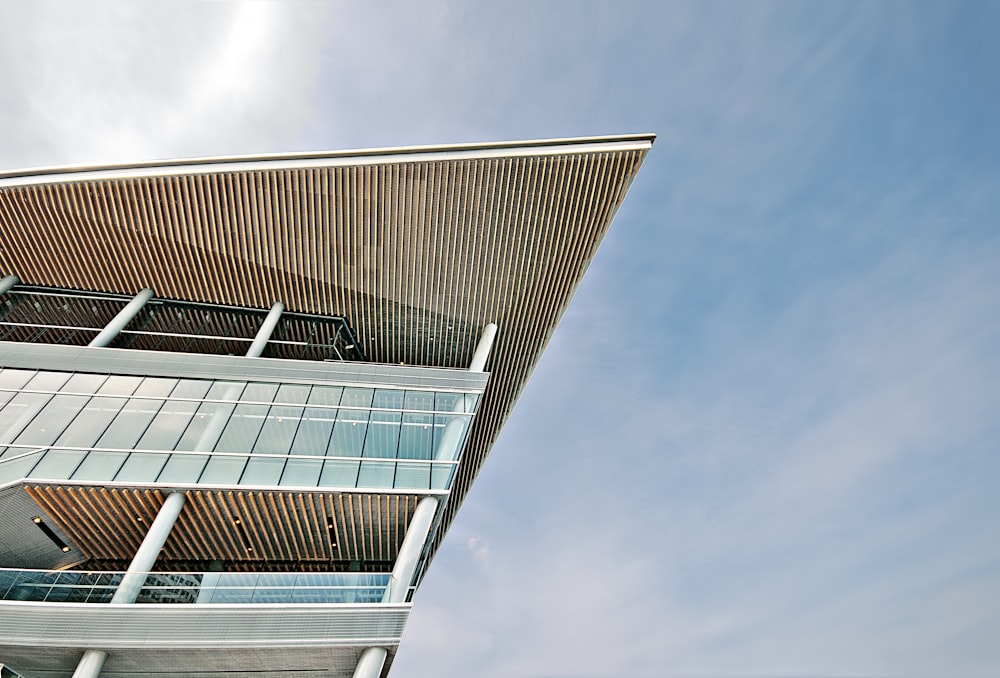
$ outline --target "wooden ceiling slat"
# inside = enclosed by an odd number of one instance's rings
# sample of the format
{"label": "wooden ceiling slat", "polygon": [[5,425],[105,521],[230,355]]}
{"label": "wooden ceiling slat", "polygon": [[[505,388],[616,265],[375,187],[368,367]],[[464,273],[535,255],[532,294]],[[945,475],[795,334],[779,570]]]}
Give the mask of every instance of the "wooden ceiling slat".
{"label": "wooden ceiling slat", "polygon": [[[5,241],[0,247],[0,273],[14,273],[28,283],[132,293],[146,285],[162,296],[266,308],[279,299],[294,311],[347,315],[372,361],[465,367],[485,322],[498,322],[501,330],[488,366],[493,375],[463,455],[437,541],[451,522],[500,429],[646,154],[646,148],[611,145],[592,150],[547,150],[497,157],[422,157],[418,154],[368,164],[274,169],[233,167],[223,173],[79,179],[69,172],[54,183],[0,187],[0,217]],[[339,537],[345,549],[350,538],[361,539],[350,548],[380,552],[359,524]]]}

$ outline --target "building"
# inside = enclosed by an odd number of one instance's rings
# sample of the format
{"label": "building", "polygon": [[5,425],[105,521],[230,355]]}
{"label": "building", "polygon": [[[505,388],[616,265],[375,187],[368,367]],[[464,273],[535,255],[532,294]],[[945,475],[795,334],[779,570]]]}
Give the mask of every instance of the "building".
{"label": "building", "polygon": [[203,160],[0,174],[0,663],[27,677],[175,675],[180,676],[377,676],[388,671],[420,581],[653,142],[651,135]]}

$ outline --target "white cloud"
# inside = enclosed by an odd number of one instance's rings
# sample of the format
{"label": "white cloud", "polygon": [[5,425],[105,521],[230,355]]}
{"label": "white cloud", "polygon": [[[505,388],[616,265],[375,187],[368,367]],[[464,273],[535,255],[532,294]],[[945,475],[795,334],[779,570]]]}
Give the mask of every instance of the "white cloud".
{"label": "white cloud", "polygon": [[87,5],[42,3],[4,8],[6,18],[0,31],[0,58],[18,67],[7,70],[1,102],[9,114],[8,126],[0,137],[0,164],[8,168],[42,164],[121,162],[154,158],[286,150],[301,143],[314,122],[315,111],[311,108],[316,68],[314,46],[323,38],[321,27],[327,10],[322,4],[296,5],[291,13],[283,3],[104,3]]}

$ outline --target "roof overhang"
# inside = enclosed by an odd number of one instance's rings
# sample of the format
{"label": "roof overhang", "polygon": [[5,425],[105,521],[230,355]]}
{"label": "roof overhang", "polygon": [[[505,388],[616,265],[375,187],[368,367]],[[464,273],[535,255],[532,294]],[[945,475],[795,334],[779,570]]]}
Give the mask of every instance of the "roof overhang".
{"label": "roof overhang", "polygon": [[541,354],[653,142],[653,134],[521,142],[201,159],[98,167],[71,167],[0,173],[0,274],[14,273],[25,283],[125,293],[151,286],[162,297],[264,308],[279,300],[294,311],[347,316],[374,362],[465,368],[484,324],[494,322],[501,328],[486,370],[493,373],[464,454],[444,521],[447,527]]}

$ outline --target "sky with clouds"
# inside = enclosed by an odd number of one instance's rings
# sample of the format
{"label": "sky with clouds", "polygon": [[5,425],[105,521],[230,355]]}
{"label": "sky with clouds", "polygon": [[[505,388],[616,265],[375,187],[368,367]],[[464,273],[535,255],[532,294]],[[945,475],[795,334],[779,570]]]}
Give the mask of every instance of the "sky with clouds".
{"label": "sky with clouds", "polygon": [[689,678],[993,678],[1000,667],[1000,120],[1000,6],[994,3],[428,2],[416,3],[5,3],[0,19],[0,169],[179,157],[655,131],[659,138],[593,265],[420,590],[393,677],[608,678],[622,676]]}

